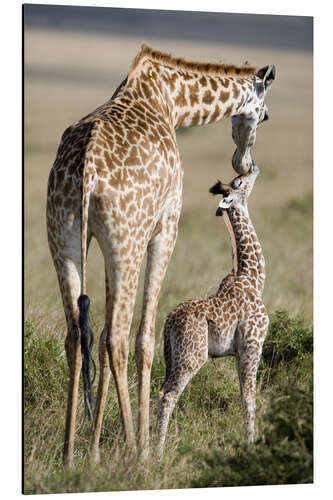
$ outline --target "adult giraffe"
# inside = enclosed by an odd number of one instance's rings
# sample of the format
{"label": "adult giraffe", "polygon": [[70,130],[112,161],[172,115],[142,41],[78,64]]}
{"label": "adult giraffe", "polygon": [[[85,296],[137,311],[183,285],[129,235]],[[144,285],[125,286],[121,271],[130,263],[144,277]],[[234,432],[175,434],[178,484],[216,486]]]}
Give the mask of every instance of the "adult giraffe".
{"label": "adult giraffe", "polygon": [[95,412],[91,454],[95,461],[99,458],[98,446],[111,368],[116,384],[126,442],[131,447],[135,447],[135,436],[127,381],[128,341],[141,263],[147,249],[147,258],[142,315],[135,348],[139,387],[138,444],[140,452],[147,449],[149,436],[149,401],[150,377],[154,348],[155,319],[160,289],[176,239],[182,200],[182,168],[174,130],[179,127],[208,124],[231,116],[233,138],[237,147],[232,159],[233,167],[240,173],[247,172],[251,165],[250,148],[254,144],[257,124],[267,118],[264,96],[275,77],[275,66],[266,66],[257,72],[250,66],[238,67],[233,65],[187,62],[143,45],[130,70],[127,78],[110,100],[69,128],[64,132],[48,182],[47,205],[47,229],[49,245],[57,273],[67,324],[65,347],[70,372],[63,459],[69,466],[73,465],[74,436],[80,371],[82,366],[86,406],[92,419],[89,365],[91,333],[88,316],[89,299],[86,295],[86,256],[92,235],[97,239],[105,260],[106,292],[105,325],[99,342],[100,374]]}

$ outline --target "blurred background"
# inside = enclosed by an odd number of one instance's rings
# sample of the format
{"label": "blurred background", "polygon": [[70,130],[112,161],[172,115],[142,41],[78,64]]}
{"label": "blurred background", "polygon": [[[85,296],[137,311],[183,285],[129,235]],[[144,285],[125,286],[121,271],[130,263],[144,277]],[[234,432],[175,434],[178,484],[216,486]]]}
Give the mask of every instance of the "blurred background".
{"label": "blurred background", "polygon": [[[62,347],[65,336],[65,323],[58,286],[46,239],[45,216],[47,178],[63,131],[70,125],[109,99],[126,74],[143,41],[160,50],[197,61],[228,62],[240,65],[247,61],[258,68],[268,64],[275,64],[277,71],[276,80],[266,98],[270,120],[259,126],[252,155],[261,170],[248,205],[266,258],[266,280],[264,300],[270,313],[285,308],[291,315],[299,315],[308,325],[312,325],[312,193],[313,159],[312,52],[313,20],[309,17],[278,16],[59,6],[25,4],[24,9],[24,54],[25,220],[25,321],[35,338],[56,338]],[[156,349],[160,353],[163,321],[170,310],[183,300],[215,293],[219,283],[232,267],[230,242],[222,219],[215,217],[217,201],[208,194],[208,188],[218,179],[228,182],[235,176],[230,163],[234,147],[231,136],[231,124],[230,120],[203,127],[180,129],[177,134],[184,171],[183,208],[176,247],[161,292],[156,327],[157,342]],[[104,263],[97,245],[93,240],[89,251],[87,289],[92,301],[92,317],[96,337],[104,323]],[[132,327],[132,341],[140,318],[143,278],[143,271]],[[61,446],[61,425],[57,442]],[[64,357],[63,346],[58,356]]]}

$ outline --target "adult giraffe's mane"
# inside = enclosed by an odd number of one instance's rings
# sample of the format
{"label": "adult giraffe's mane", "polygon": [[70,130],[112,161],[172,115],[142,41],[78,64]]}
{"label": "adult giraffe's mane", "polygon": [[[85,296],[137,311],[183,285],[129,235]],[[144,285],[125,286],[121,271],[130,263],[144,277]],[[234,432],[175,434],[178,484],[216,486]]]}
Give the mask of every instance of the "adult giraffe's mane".
{"label": "adult giraffe's mane", "polygon": [[246,65],[242,66],[237,66],[233,64],[217,63],[208,63],[189,61],[182,58],[177,58],[167,53],[156,50],[146,44],[142,44],[140,51],[136,57],[130,70],[129,75],[145,60],[150,60],[172,68],[185,70],[192,72],[198,72],[206,74],[216,75],[241,77],[254,75],[256,69],[255,67]]}

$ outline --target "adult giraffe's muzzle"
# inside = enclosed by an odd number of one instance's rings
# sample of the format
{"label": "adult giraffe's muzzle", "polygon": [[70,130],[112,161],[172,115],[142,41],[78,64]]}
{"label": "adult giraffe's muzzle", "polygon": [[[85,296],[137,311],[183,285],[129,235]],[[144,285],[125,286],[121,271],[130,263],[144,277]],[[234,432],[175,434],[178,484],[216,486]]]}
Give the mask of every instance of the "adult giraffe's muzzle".
{"label": "adult giraffe's muzzle", "polygon": [[239,174],[243,175],[249,172],[250,169],[252,165],[252,160],[250,151],[250,147],[241,155],[238,150],[239,149],[236,149],[233,155],[232,160],[232,165],[235,171]]}

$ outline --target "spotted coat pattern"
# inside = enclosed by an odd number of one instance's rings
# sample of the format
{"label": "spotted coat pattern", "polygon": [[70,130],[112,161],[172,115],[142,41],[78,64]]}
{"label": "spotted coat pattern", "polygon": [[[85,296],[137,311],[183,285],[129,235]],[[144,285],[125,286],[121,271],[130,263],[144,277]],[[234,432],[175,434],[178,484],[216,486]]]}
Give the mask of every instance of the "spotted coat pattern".
{"label": "spotted coat pattern", "polygon": [[262,299],[265,276],[265,261],[259,241],[248,213],[246,200],[252,188],[253,174],[239,177],[243,179],[243,203],[230,205],[228,212],[236,240],[237,250],[238,270],[235,277],[232,272],[223,279],[216,295],[203,299],[190,300],[182,303],[167,317],[164,329],[164,354],[166,366],[165,380],[158,394],[159,404],[157,427],[157,450],[162,455],[169,419],[178,399],[188,383],[209,358],[221,357],[231,355],[236,356],[244,418],[249,443],[253,441],[254,435],[256,373],[269,322],[268,315]]}
{"label": "spotted coat pattern", "polygon": [[[259,77],[254,74],[254,68],[194,63],[178,60],[144,46],[135,61],[127,77],[111,99],[70,127],[63,134],[54,164],[49,175],[47,197],[47,227],[48,241],[59,282],[67,324],[66,351],[70,374],[64,447],[64,460],[69,466],[73,465],[75,422],[77,412],[79,379],[81,367],[80,332],[78,324],[78,296],[86,293],[86,256],[91,238],[96,237],[105,259],[106,291],[105,324],[99,343],[100,374],[95,408],[91,455],[97,461],[99,456],[98,446],[111,369],[117,389],[126,442],[130,447],[136,448],[127,380],[128,341],[141,263],[147,250],[147,262],[142,315],[135,348],[139,387],[138,445],[140,450],[147,448],[149,429],[149,395],[151,364],[153,359],[155,318],[160,288],[175,244],[182,201],[182,183],[183,173],[174,129],[181,126],[202,125],[245,112],[249,108],[258,108],[258,118],[263,106],[255,85]],[[248,137],[239,133],[237,140],[241,150]]]}

